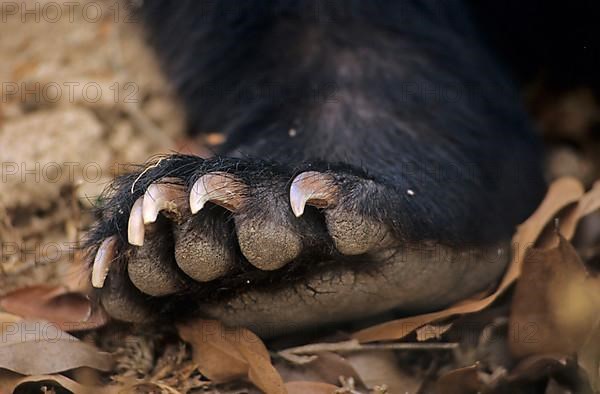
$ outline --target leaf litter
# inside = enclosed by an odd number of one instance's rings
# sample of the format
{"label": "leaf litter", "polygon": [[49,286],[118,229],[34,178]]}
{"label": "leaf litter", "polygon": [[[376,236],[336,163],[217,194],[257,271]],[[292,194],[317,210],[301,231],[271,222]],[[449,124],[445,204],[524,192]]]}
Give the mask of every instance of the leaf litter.
{"label": "leaf litter", "polygon": [[[211,320],[196,320],[177,326],[177,333],[167,330],[165,334],[124,338],[129,347],[125,352],[114,350],[111,356],[61,330],[64,321],[81,319],[89,314],[88,306],[77,298],[56,306],[50,301],[71,293],[65,288],[44,286],[28,287],[9,293],[0,299],[0,306],[8,311],[0,315],[5,321],[23,325],[20,330],[42,336],[43,319],[54,312],[57,321],[50,324],[61,338],[55,341],[15,340],[3,344],[9,352],[0,352],[0,368],[21,375],[11,375],[13,387],[51,381],[67,390],[85,390],[84,386],[69,377],[68,372],[84,367],[105,371],[118,369],[121,377],[113,377],[112,383],[104,379],[103,387],[127,392],[192,392],[197,389],[226,393],[229,385],[245,385],[247,381],[261,392],[273,393],[370,392],[425,392],[440,393],[471,392],[498,392],[544,380],[555,389],[597,390],[598,386],[600,283],[600,279],[582,260],[569,240],[573,238],[580,219],[598,209],[600,194],[597,186],[585,193],[577,180],[566,178],[553,183],[545,200],[531,218],[520,226],[513,240],[517,253],[496,291],[483,298],[468,300],[440,312],[412,317],[375,326],[346,336],[346,341],[314,343],[270,352],[263,342],[249,330],[241,328],[231,329]],[[478,338],[470,340],[473,348],[484,347],[494,330],[500,331],[511,360],[494,363],[479,352],[469,353],[464,337],[464,320],[470,315],[485,322]],[[509,301],[508,319],[497,316],[492,304],[504,297]],[[416,364],[422,363],[421,373],[409,370],[399,352]],[[2,334],[8,339],[15,330],[7,325]],[[114,369],[112,357],[120,355],[121,360]],[[30,354],[38,355],[36,363],[28,359]],[[89,327],[96,330],[96,341],[101,333],[101,328]],[[177,344],[176,336],[189,345]],[[407,330],[406,322],[411,322],[411,330]]]}

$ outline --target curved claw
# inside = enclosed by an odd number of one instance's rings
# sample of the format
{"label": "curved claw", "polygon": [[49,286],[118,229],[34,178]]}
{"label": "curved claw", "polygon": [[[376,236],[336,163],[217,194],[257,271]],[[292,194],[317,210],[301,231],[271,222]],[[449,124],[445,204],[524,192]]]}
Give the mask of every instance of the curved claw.
{"label": "curved claw", "polygon": [[142,215],[143,202],[144,196],[138,198],[132,207],[129,218],[128,223],[128,242],[132,245],[138,246],[142,246],[144,242],[145,231],[144,226],[143,213]]}
{"label": "curved claw", "polygon": [[337,188],[333,183],[333,178],[325,174],[313,171],[308,171],[300,174],[293,179],[290,189],[290,202],[292,210],[297,218],[302,215],[306,204],[316,207],[323,208],[334,206],[337,202]]}
{"label": "curved claw", "polygon": [[116,251],[116,236],[111,236],[103,241],[98,249],[94,259],[91,278],[92,286],[96,288],[102,288],[110,269],[110,267],[114,259]]}
{"label": "curved claw", "polygon": [[193,215],[204,207],[205,203],[209,201],[230,211],[234,212],[242,205],[245,186],[241,181],[228,174],[220,172],[216,172],[203,175],[194,183],[190,192],[189,200],[190,208]]}
{"label": "curved claw", "polygon": [[143,223],[145,224],[154,223],[157,219],[159,212],[163,210],[166,210],[170,212],[179,213],[179,209],[184,198],[185,192],[183,186],[177,184],[165,183],[152,183],[145,192],[143,199],[142,208]]}

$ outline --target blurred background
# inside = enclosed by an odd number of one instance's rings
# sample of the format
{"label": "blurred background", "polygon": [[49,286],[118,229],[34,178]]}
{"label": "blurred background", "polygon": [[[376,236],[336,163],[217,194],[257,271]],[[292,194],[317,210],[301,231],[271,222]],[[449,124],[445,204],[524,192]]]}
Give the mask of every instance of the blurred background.
{"label": "blurred background", "polygon": [[0,292],[6,292],[25,284],[59,280],[73,255],[71,250],[90,221],[89,209],[108,182],[127,163],[144,163],[152,154],[168,152],[180,145],[184,127],[182,114],[159,70],[152,52],[145,45],[139,28],[119,1],[95,1],[75,2],[37,1],[0,3],[0,80],[2,84],[2,100],[0,104],[0,156],[2,163],[2,181],[0,185],[0,237],[3,247],[1,258]]}

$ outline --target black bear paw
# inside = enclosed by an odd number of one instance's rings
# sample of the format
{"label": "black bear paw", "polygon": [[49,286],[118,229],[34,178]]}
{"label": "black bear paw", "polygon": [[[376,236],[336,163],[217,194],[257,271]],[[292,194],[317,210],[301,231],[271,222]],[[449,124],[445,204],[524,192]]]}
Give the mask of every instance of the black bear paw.
{"label": "black bear paw", "polygon": [[[269,329],[278,330],[369,315],[399,306],[409,309],[430,309],[484,288],[498,276],[504,266],[504,261],[478,269],[475,261],[460,260],[470,251],[446,248],[445,261],[436,261],[440,250],[423,252],[422,245],[409,249],[377,214],[370,214],[375,202],[393,198],[393,190],[369,178],[348,170],[309,166],[302,172],[262,160],[203,158],[175,155],[165,157],[141,172],[117,179],[111,197],[99,208],[102,218],[91,232],[89,246],[93,259],[91,280],[107,313],[118,319],[135,322],[153,321],[164,311],[194,311],[235,324],[251,325],[269,318],[283,320]],[[444,277],[439,287],[432,288],[429,282]]]}

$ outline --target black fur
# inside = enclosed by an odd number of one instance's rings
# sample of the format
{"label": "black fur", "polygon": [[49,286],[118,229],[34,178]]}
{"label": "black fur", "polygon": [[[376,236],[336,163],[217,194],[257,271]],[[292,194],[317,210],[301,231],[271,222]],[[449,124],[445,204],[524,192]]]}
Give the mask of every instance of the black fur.
{"label": "black fur", "polygon": [[[387,224],[400,241],[434,240],[449,245],[486,244],[509,239],[517,224],[524,220],[539,203],[545,188],[540,169],[541,151],[512,81],[484,47],[465,3],[459,0],[407,0],[331,1],[251,0],[245,1],[147,0],[137,9],[165,70],[186,106],[191,134],[220,131],[228,138],[218,149],[216,158],[206,160],[191,156],[175,155],[166,157],[155,167],[117,179],[98,209],[99,222],[90,233],[88,244],[92,252],[101,240],[116,233],[124,246],[129,209],[152,181],[173,175],[190,185],[201,175],[211,171],[233,172],[250,185],[271,177],[290,180],[301,171],[314,170],[333,174],[341,190],[343,204],[351,205],[363,215]],[[202,287],[203,294],[239,288],[251,274],[253,281],[272,286],[303,274],[302,259],[278,273],[245,272],[242,260],[239,273]],[[350,264],[352,259],[317,250],[309,258],[332,258],[339,264]],[[162,310],[161,300],[154,308]],[[369,187],[357,187],[368,181]]]}
{"label": "black fur", "polygon": [[[220,131],[228,135],[227,143],[219,149],[218,154],[275,160],[297,168],[314,162],[345,163],[358,173],[366,172],[397,195],[385,203],[374,201],[370,209],[395,224],[406,238],[430,238],[454,242],[483,242],[508,236],[539,202],[544,188],[539,165],[540,151],[511,81],[482,46],[480,35],[470,22],[469,9],[462,1],[409,0],[395,1],[179,1],[175,7],[167,0],[146,1],[139,11],[165,68],[187,107],[192,133]],[[406,190],[413,189],[417,198],[407,198]]]}

